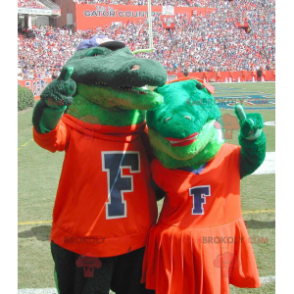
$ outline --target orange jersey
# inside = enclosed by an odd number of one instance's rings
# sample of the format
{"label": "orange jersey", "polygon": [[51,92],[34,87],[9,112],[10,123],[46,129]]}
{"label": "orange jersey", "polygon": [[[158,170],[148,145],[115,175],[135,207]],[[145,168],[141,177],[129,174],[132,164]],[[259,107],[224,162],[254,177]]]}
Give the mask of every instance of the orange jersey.
{"label": "orange jersey", "polygon": [[158,223],[150,229],[145,254],[142,279],[148,289],[155,289],[157,294],[218,294],[229,293],[229,284],[241,287],[260,287],[258,272],[254,255],[244,221],[241,214],[239,165],[240,153],[240,146],[223,144],[216,157],[203,167],[197,170],[193,170],[189,168],[170,170],[162,166],[160,162],[156,159],[152,162],[151,169],[154,180],[159,187],[166,191],[166,196]]}
{"label": "orange jersey", "polygon": [[134,126],[119,127],[103,126],[96,124],[85,123],[69,115],[65,114],[54,130],[45,134],[40,134],[34,128],[34,139],[42,147],[52,152],[59,151],[65,151],[65,157],[54,207],[51,239],[61,247],[79,254],[85,254],[89,253],[102,257],[117,256],[145,246],[146,238],[150,226],[157,220],[157,207],[154,192],[151,188],[149,163],[142,139],[142,134],[145,128],[145,123]]}

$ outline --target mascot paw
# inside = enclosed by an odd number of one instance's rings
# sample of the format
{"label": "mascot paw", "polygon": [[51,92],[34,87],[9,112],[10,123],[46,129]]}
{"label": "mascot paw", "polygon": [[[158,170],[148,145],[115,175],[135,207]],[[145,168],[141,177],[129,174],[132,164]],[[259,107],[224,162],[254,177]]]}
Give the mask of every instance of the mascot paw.
{"label": "mascot paw", "polygon": [[59,77],[55,80],[50,83],[41,94],[41,99],[51,108],[64,108],[64,106],[70,106],[73,102],[73,96],[76,91],[76,84],[74,80],[70,78],[74,71],[74,67],[64,67]]}
{"label": "mascot paw", "polygon": [[262,131],[263,125],[263,121],[262,116],[258,113],[251,113],[246,115],[245,111],[241,105],[236,105],[235,108],[235,113],[238,119],[240,126],[240,130],[241,134],[245,139],[250,140],[254,140],[260,136]]}

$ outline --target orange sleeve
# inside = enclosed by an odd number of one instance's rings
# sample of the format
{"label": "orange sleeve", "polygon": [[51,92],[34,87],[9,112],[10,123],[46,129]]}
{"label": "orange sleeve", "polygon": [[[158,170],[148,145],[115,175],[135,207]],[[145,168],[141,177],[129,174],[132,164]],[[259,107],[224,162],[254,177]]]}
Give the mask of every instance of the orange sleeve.
{"label": "orange sleeve", "polygon": [[41,147],[53,153],[57,151],[64,151],[67,147],[68,142],[69,138],[69,131],[66,125],[61,121],[57,124],[57,125],[51,132],[43,134],[37,132],[37,131],[34,126],[33,129],[33,137],[36,143]]}

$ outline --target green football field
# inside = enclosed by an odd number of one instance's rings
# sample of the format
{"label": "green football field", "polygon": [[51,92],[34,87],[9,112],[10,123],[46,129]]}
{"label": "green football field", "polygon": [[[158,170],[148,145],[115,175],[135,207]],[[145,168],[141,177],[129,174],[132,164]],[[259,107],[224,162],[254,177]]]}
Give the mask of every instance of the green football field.
{"label": "green football field", "polygon": [[[49,239],[51,228],[52,212],[63,160],[64,153],[57,153],[53,154],[40,148],[32,139],[32,109],[19,112],[18,119],[18,244],[18,288],[54,288],[53,263],[51,256]],[[275,174],[262,174],[260,175],[251,175],[242,180],[241,185],[242,207],[243,214],[252,242],[262,283],[262,287],[258,289],[241,289],[231,286],[231,293],[275,293]],[[222,115],[229,114],[234,117],[233,107],[235,103],[240,103],[246,108],[246,112],[257,112],[261,113],[265,122],[275,122],[275,83],[266,82],[264,83],[231,83],[215,84],[215,98],[221,108]],[[275,126],[264,126],[264,131],[267,137],[267,152],[275,152]],[[234,129],[231,134],[231,138],[226,138],[228,143],[238,144],[238,129]],[[158,202],[160,209],[163,202]]]}

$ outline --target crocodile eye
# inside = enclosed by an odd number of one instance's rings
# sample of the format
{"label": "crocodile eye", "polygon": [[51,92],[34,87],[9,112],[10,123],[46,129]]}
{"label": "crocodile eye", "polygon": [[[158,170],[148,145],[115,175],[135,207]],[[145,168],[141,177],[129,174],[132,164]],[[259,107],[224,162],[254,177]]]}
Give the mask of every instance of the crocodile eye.
{"label": "crocodile eye", "polygon": [[165,119],[165,123],[166,123],[172,118],[170,117],[169,117]]}
{"label": "crocodile eye", "polygon": [[197,83],[196,86],[197,89],[201,90],[205,87],[200,83]]}
{"label": "crocodile eye", "polygon": [[183,117],[189,120],[191,120],[191,117],[189,116],[185,116]]}

